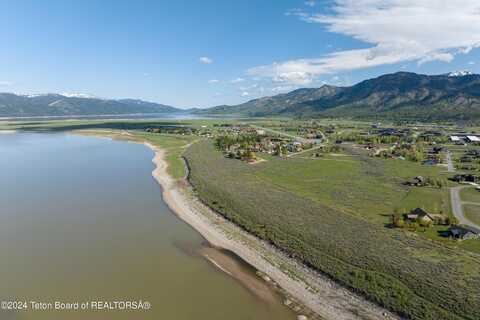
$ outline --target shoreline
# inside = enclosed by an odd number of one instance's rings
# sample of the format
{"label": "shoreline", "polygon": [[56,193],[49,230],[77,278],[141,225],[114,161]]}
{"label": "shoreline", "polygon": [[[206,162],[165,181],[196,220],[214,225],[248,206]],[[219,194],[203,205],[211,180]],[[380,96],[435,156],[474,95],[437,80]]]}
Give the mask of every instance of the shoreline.
{"label": "shoreline", "polygon": [[[143,144],[154,152],[154,157],[152,161],[155,165],[152,175],[162,188],[162,197],[167,206],[181,219],[202,235],[212,246],[230,251],[263,274],[263,279],[284,291],[287,297],[284,304],[289,304],[293,300],[304,306],[318,317],[325,319],[345,320],[364,319],[401,319],[387,310],[368,301],[364,298],[355,294],[323,275],[302,265],[293,259],[287,257],[277,249],[251,235],[225,219],[200,202],[192,192],[189,182],[182,184],[172,178],[167,171],[168,164],[165,160],[165,151],[151,143],[143,141]],[[296,312],[300,314],[301,308],[297,308]]]}

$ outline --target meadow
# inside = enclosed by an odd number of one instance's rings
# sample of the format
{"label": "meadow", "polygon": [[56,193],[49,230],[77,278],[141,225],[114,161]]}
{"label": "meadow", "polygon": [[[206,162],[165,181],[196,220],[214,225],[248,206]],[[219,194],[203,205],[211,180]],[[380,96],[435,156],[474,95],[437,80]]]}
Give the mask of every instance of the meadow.
{"label": "meadow", "polygon": [[293,157],[285,161],[264,162],[258,165],[258,177],[270,183],[289,190],[297,195],[359,217],[381,223],[387,223],[391,214],[395,211],[399,213],[406,213],[417,207],[421,207],[432,212],[441,212],[451,215],[450,201],[447,188],[440,189],[432,187],[405,187],[404,182],[416,176],[420,175],[427,178],[446,180],[446,176],[439,167],[425,166],[402,160],[384,160],[361,155],[337,154],[328,154],[320,158],[300,157]]}
{"label": "meadow", "polygon": [[463,206],[465,213],[466,218],[473,222],[474,223],[480,225],[480,205],[468,205],[468,204]]}
{"label": "meadow", "polygon": [[474,187],[468,187],[461,190],[460,194],[462,201],[473,202],[479,202],[480,204],[480,191],[475,189]]}
{"label": "meadow", "polygon": [[323,159],[291,158],[271,158],[267,161],[252,165],[239,161],[225,158],[208,140],[189,146],[184,155],[191,169],[189,178],[198,196],[207,204],[218,212],[248,231],[280,248],[289,255],[322,272],[347,287],[407,318],[416,319],[480,319],[480,257],[456,247],[443,245],[410,232],[385,227],[385,223],[394,208],[403,205],[407,211],[411,207],[427,205],[449,212],[449,205],[445,203],[445,190],[425,188],[412,189],[402,185],[402,181],[415,175],[442,176],[442,172],[433,167],[419,166],[409,168],[405,161],[401,162],[363,158],[356,156],[328,156]]}

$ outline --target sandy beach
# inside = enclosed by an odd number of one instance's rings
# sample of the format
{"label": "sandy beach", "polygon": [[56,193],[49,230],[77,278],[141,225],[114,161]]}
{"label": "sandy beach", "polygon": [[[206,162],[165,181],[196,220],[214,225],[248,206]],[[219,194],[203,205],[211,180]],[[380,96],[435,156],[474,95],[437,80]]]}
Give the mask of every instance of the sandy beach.
{"label": "sandy beach", "polygon": [[[296,261],[285,256],[278,250],[242,230],[205,206],[194,196],[188,183],[181,183],[171,178],[167,171],[167,163],[164,159],[165,151],[149,143],[143,143],[154,151],[155,155],[152,161],[157,166],[151,174],[163,188],[163,199],[173,212],[196,230],[213,246],[231,251],[265,275],[263,278],[286,292],[288,297],[304,306],[323,319],[347,320],[360,319],[400,319],[384,309],[347,290],[321,274],[305,267]],[[296,311],[300,314],[307,313],[298,306]],[[286,299],[286,303],[290,304],[290,299]]]}

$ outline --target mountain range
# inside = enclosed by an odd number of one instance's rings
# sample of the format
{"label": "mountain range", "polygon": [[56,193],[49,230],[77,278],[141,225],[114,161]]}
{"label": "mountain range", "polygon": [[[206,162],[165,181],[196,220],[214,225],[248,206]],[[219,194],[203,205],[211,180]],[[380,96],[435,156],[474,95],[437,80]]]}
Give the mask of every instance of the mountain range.
{"label": "mountain range", "polygon": [[480,76],[467,71],[460,71],[441,75],[425,75],[408,72],[398,72],[363,81],[352,86],[344,87],[325,85],[319,88],[304,88],[283,94],[251,100],[242,104],[231,106],[223,105],[197,111],[197,113],[217,115],[232,114],[257,117],[264,116],[291,116],[303,118],[308,117],[345,117],[359,119],[378,119],[382,118],[412,120],[480,120]]}
{"label": "mountain range", "polygon": [[73,116],[96,115],[146,114],[159,113],[177,113],[186,112],[184,110],[161,104],[133,99],[122,99],[118,100],[108,99],[102,99],[82,94],[53,94],[31,95],[24,95],[9,93],[0,93],[0,117],[24,117],[47,116]]}
{"label": "mountain range", "polygon": [[464,120],[468,121],[480,120],[480,76],[464,70],[440,75],[425,75],[408,72],[398,72],[363,81],[352,86],[345,87],[326,85],[319,88],[302,88],[287,93],[256,99],[237,105],[230,106],[224,105],[203,109],[193,109],[185,110],[162,104],[133,99],[103,99],[81,94],[60,94],[24,95],[9,93],[0,93],[0,117],[68,116],[140,114],[165,114],[190,113],[221,116],[230,115],[257,117],[273,117],[277,116],[305,118],[314,117],[337,117],[359,119],[388,119],[430,121],[445,120]]}

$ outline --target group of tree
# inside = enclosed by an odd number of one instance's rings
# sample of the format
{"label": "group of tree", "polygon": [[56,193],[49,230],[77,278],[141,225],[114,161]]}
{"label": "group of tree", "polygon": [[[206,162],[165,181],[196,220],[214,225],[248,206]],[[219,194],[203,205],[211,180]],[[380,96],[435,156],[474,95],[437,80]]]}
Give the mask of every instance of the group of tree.
{"label": "group of tree", "polygon": [[146,132],[155,133],[176,134],[180,134],[187,135],[194,134],[197,130],[193,128],[184,127],[168,126],[163,126],[161,127],[154,127],[145,129]]}
{"label": "group of tree", "polygon": [[216,137],[214,142],[217,149],[224,151],[229,150],[233,146],[237,145],[239,147],[244,148],[248,148],[252,145],[260,141],[260,136],[255,133],[248,133],[244,134],[234,135],[229,134],[221,135]]}
{"label": "group of tree", "polygon": [[425,182],[426,185],[428,186],[435,187],[439,189],[440,189],[446,186],[447,184],[447,183],[446,179],[429,177],[426,177]]}
{"label": "group of tree", "polygon": [[433,221],[429,219],[408,219],[407,214],[399,213],[398,208],[394,208],[394,213],[390,217],[390,225],[395,228],[405,228],[410,230],[415,231],[419,228],[423,228],[425,229],[430,227],[434,225],[443,225],[447,226],[452,225],[457,225],[459,222],[457,218],[455,217],[446,216],[442,219],[437,221]]}
{"label": "group of tree", "polygon": [[416,162],[420,162],[425,160],[425,152],[422,144],[417,143],[413,144],[405,143],[396,146],[396,147],[390,150],[384,150],[378,153],[377,156],[385,158],[396,157],[402,157],[410,161]]}

